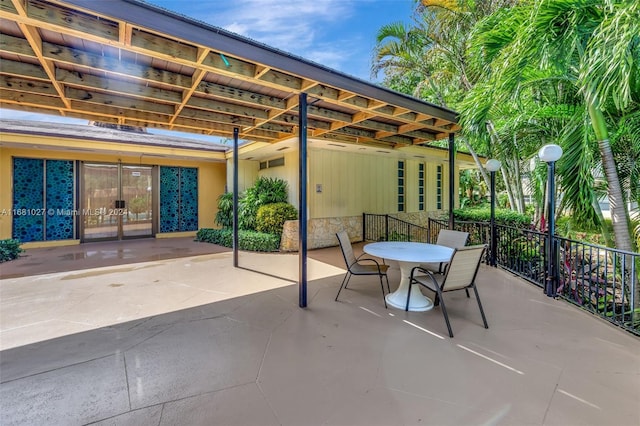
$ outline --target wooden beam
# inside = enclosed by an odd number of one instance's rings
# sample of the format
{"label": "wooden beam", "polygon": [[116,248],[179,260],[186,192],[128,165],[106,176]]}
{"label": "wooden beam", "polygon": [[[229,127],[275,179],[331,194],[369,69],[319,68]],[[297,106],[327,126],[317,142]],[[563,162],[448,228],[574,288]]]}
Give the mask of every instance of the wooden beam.
{"label": "wooden beam", "polygon": [[50,96],[59,96],[53,85],[48,81],[29,80],[3,75],[0,78],[0,87],[9,90],[25,93],[40,94]]}
{"label": "wooden beam", "polygon": [[[63,86],[56,81],[55,76],[55,67],[53,63],[45,58],[43,54],[43,43],[37,29],[32,26],[19,22],[18,25],[39,61],[43,69],[47,75],[59,98],[66,108],[70,107],[70,102],[65,96]],[[16,10],[20,16],[26,16],[27,12],[22,2],[18,0],[11,0]]]}
{"label": "wooden beam", "polygon": [[198,63],[198,55],[199,57],[198,47],[172,39],[145,31],[140,29],[134,28],[132,32],[131,41],[131,48],[136,51],[145,52],[154,52],[155,56],[174,61],[184,61],[188,63]]}
{"label": "wooden beam", "polygon": [[103,106],[113,106],[129,110],[141,111],[171,115],[174,113],[174,106],[131,97],[127,97],[118,95],[112,95],[67,87],[66,94],[70,99],[97,104]]}
{"label": "wooden beam", "polygon": [[[37,58],[36,54],[27,40],[23,38],[16,37],[9,35],[5,34],[1,34],[0,41],[0,51],[6,52],[29,57]],[[4,64],[5,59],[3,59]]]}
{"label": "wooden beam", "polygon": [[90,53],[67,47],[45,42],[43,46],[44,57],[48,60],[53,61],[57,61],[72,66],[84,68],[95,74],[106,73],[116,76],[126,77],[138,80],[172,86],[180,89],[180,90],[191,87],[191,77],[185,75],[159,69],[122,60],[107,55],[103,56]]}
{"label": "wooden beam", "polygon": [[238,115],[246,117],[262,119],[268,119],[268,112],[264,109],[253,108],[227,102],[193,96],[189,99],[188,106],[227,114]]}
{"label": "wooden beam", "polygon": [[27,93],[0,88],[0,99],[9,104],[15,104],[14,109],[21,109],[21,106],[39,107],[58,110],[63,116],[62,111],[67,107],[58,96],[48,96],[41,94],[31,93]]}
{"label": "wooden beam", "polygon": [[268,112],[268,117],[263,120],[256,120],[253,126],[250,126],[242,130],[244,134],[245,134],[259,128],[263,128],[266,124],[275,120],[279,117],[283,115],[287,112],[297,107],[299,102],[299,96],[294,96],[286,100],[281,100],[284,104],[284,108],[275,110],[275,108]]}
{"label": "wooden beam", "polygon": [[171,103],[178,104],[182,101],[180,92],[160,88],[119,79],[113,79],[108,76],[99,76],[89,73],[73,72],[63,69],[58,68],[56,72],[58,81],[68,86],[83,90],[94,91],[94,90],[101,91],[108,93],[116,93],[125,96],[131,96],[144,99],[157,101],[161,103]]}
{"label": "wooden beam", "polygon": [[268,108],[273,108],[284,111],[284,110],[289,109],[285,100],[277,97],[264,95],[259,93],[246,90],[243,90],[224,85],[207,82],[202,82],[198,85],[197,90],[198,94],[215,97],[221,99],[229,99],[257,107]]}
{"label": "wooden beam", "polygon": [[40,65],[36,65],[24,62],[19,62],[3,59],[1,63],[0,74],[23,79],[25,78],[50,82],[49,78]]}

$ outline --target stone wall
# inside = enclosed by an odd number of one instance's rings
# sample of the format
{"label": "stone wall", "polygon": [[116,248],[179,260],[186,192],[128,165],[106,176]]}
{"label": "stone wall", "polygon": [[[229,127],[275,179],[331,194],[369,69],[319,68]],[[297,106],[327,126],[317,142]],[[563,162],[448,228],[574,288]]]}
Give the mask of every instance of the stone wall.
{"label": "stone wall", "polygon": [[427,226],[429,218],[434,219],[440,219],[448,213],[445,211],[422,211],[418,212],[411,212],[409,213],[401,212],[393,214],[393,216],[401,220],[425,227]]}
{"label": "stone wall", "polygon": [[[307,238],[308,249],[314,249],[335,246],[339,245],[335,234],[341,230],[346,230],[352,241],[362,241],[362,216],[357,216],[309,219],[307,227]],[[294,220],[285,222],[282,235],[280,250],[284,252],[298,251],[298,221]]]}
{"label": "stone wall", "polygon": [[[363,241],[363,230],[362,215],[356,216],[325,218],[320,218],[310,219],[307,226],[308,240],[308,249],[314,249],[327,247],[338,246],[338,242],[335,234],[342,229],[346,230],[352,242]],[[284,252],[293,252],[298,251],[298,220],[285,222],[281,240],[280,250]],[[443,214],[442,210],[433,212],[423,212],[399,213],[392,215],[400,219],[418,225],[426,227],[429,218],[441,218]]]}

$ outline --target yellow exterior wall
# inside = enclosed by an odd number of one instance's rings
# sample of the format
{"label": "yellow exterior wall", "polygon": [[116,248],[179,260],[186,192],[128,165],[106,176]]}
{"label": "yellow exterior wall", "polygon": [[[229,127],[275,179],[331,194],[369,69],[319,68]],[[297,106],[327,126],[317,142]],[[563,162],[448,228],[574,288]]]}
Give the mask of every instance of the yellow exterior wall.
{"label": "yellow exterior wall", "polygon": [[218,210],[217,205],[218,197],[225,192],[225,187],[226,167],[224,163],[199,163],[201,164],[177,161],[173,166],[192,167],[198,167],[198,216],[199,228],[208,228],[217,227],[214,222],[215,216]]}
{"label": "yellow exterior wall", "polygon": [[[198,207],[199,228],[215,226],[214,220],[217,209],[217,197],[224,192],[226,167],[224,162],[201,161],[188,159],[151,157],[142,154],[140,145],[135,147],[137,151],[134,155],[128,147],[122,144],[123,151],[116,154],[97,153],[41,149],[8,147],[0,146],[0,239],[12,238],[12,217],[11,213],[13,192],[12,187],[12,157],[47,159],[78,160],[88,162],[101,162],[131,164],[139,164],[153,166],[198,167]],[[94,141],[85,145],[89,148],[93,145]],[[58,140],[58,144],[64,146],[65,142]],[[2,141],[6,143],[7,137],[3,136]],[[49,244],[56,244],[52,240]]]}
{"label": "yellow exterior wall", "polygon": [[[311,150],[309,158],[309,178],[308,199],[310,211],[309,218],[322,218],[360,215],[364,212],[378,214],[397,213],[398,196],[397,177],[399,159],[329,150]],[[418,164],[422,161],[425,165],[425,211],[436,211],[436,172],[438,163],[443,165],[442,210],[448,210],[448,162],[425,159],[417,160],[405,159],[405,212],[418,212]],[[322,187],[318,193],[318,185]],[[455,185],[457,192],[457,179]]]}
{"label": "yellow exterior wall", "polygon": [[[292,152],[273,157],[263,161],[267,161],[277,158],[284,157],[285,161],[284,166],[279,166],[260,170],[260,161],[252,160],[239,160],[238,184],[240,193],[253,186],[258,177],[278,178],[285,180],[288,184],[288,202],[295,206],[298,206],[298,176],[299,172],[298,165],[298,152]],[[227,187],[229,192],[233,191],[233,159],[227,159]]]}
{"label": "yellow exterior wall", "polygon": [[395,210],[397,203],[397,159],[384,157],[334,151],[312,150],[310,154],[309,163],[309,189],[308,196],[311,218],[361,215],[365,211],[371,213],[388,213]]}
{"label": "yellow exterior wall", "polygon": [[11,238],[12,234],[12,217],[10,213],[12,206],[12,190],[11,186],[12,182],[11,161],[11,157],[7,154],[7,150],[0,145],[0,239],[4,239]]}
{"label": "yellow exterior wall", "polygon": [[[259,166],[259,162],[252,160],[239,160],[239,167],[238,180],[239,192],[241,193],[254,184],[258,176]],[[226,167],[227,191],[232,193],[233,189],[233,159],[228,159]]]}
{"label": "yellow exterior wall", "polygon": [[299,166],[298,151],[294,151],[273,158],[279,158],[283,156],[285,161],[284,166],[280,166],[259,170],[258,174],[261,177],[284,179],[288,184],[288,202],[297,207],[299,198],[298,184],[299,176]]}

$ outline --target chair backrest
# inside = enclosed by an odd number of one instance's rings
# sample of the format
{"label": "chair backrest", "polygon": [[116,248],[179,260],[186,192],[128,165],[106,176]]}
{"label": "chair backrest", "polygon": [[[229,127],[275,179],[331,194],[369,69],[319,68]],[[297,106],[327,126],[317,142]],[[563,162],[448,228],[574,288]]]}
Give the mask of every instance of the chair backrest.
{"label": "chair backrest", "polygon": [[443,291],[449,291],[464,288],[470,286],[474,281],[476,276],[487,245],[475,245],[457,248],[455,249],[448,267],[443,281],[441,287]]}
{"label": "chair backrest", "polygon": [[341,249],[344,259],[346,263],[347,267],[351,267],[353,264],[357,263],[357,260],[353,252],[353,251],[350,239],[346,231],[343,230],[336,233]]}
{"label": "chair backrest", "polygon": [[469,233],[465,232],[452,230],[443,229],[439,231],[439,232],[436,244],[453,248],[457,248],[464,247],[467,243],[469,237]]}

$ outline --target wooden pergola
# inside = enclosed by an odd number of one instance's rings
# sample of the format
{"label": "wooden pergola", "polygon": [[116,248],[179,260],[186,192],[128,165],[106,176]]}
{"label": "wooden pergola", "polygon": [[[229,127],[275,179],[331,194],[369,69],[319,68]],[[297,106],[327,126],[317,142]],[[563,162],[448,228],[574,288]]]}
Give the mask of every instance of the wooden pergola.
{"label": "wooden pergola", "polygon": [[330,139],[347,143],[376,144],[392,148],[401,146],[426,144],[445,137],[459,129],[455,112],[396,93],[223,30],[139,1],[127,0],[70,0],[66,1],[0,0],[1,107],[128,125],[232,137],[234,127],[240,127],[240,138],[255,141],[276,142],[297,135],[299,123],[298,94],[308,94],[309,137]]}
{"label": "wooden pergola", "polygon": [[[277,143],[299,136],[301,157],[306,153],[306,138],[393,149],[421,145],[448,138],[451,148],[454,134],[459,128],[455,112],[381,87],[207,24],[137,0],[0,0],[0,107],[119,124],[219,136],[258,142]],[[306,195],[300,197],[300,224],[306,219]],[[301,162],[301,183],[306,179],[306,163]],[[453,154],[450,148],[450,178],[452,182]]]}

